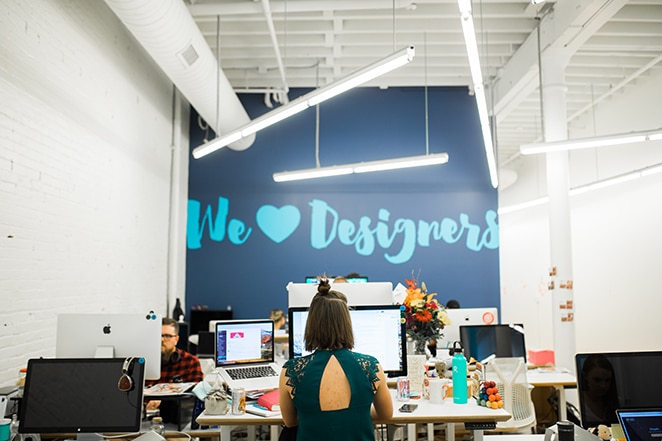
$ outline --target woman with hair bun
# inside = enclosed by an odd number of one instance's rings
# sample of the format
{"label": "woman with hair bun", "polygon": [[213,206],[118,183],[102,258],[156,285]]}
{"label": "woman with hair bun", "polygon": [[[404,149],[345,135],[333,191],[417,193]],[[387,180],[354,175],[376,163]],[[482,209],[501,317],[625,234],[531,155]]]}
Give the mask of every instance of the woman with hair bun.
{"label": "woman with hair bun", "polygon": [[356,441],[375,440],[372,419],[386,420],[392,417],[393,407],[384,372],[377,359],[371,356],[353,352],[354,342],[352,326],[346,296],[340,292],[331,289],[328,279],[321,279],[318,290],[311,302],[304,335],[306,350],[314,352],[307,356],[288,360],[282,370],[280,380],[280,407],[285,427],[290,429],[296,427],[296,439],[321,441],[328,440]]}

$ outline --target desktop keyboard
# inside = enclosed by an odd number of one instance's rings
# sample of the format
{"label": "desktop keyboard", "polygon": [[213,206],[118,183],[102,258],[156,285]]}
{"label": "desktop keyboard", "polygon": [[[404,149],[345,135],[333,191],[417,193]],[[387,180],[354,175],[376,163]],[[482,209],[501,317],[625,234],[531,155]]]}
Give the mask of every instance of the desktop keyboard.
{"label": "desktop keyboard", "polygon": [[254,366],[252,367],[230,368],[225,369],[229,376],[234,380],[240,380],[245,379],[267,377],[280,375],[270,366]]}

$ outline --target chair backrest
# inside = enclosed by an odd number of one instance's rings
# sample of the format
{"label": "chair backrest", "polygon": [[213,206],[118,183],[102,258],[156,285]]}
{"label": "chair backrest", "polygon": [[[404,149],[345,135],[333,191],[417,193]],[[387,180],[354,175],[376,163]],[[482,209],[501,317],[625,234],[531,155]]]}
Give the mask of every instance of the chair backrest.
{"label": "chair backrest", "polygon": [[526,366],[523,358],[514,357],[512,358],[496,358],[490,361],[487,365],[486,373],[487,379],[495,381],[504,402],[504,409],[509,412],[512,416],[509,420],[497,423],[497,429],[518,429],[535,426],[536,422],[535,408],[530,393],[530,389],[526,375]]}

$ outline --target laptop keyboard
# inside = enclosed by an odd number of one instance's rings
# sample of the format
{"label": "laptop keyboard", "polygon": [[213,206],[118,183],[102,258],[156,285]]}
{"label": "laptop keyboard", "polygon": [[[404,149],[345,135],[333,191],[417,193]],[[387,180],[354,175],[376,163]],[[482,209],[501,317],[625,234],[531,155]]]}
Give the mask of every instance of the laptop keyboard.
{"label": "laptop keyboard", "polygon": [[280,375],[270,366],[255,366],[251,367],[231,368],[225,369],[229,376],[234,380],[238,380],[255,378],[275,376]]}

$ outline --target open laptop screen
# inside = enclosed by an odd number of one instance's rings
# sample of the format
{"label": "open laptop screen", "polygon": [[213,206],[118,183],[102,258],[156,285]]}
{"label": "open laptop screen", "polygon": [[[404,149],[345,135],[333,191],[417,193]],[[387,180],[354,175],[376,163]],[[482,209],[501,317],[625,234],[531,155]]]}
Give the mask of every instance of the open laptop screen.
{"label": "open laptop screen", "polygon": [[274,361],[274,322],[270,320],[233,320],[216,322],[215,339],[215,363],[217,367],[221,366],[240,365],[259,363],[270,363]]}
{"label": "open laptop screen", "polygon": [[596,427],[600,424],[610,425],[619,422],[616,413],[616,409],[634,409],[659,408],[662,401],[656,391],[662,390],[662,371],[659,367],[662,363],[662,351],[643,351],[639,352],[581,353],[575,355],[579,404],[583,428]]}
{"label": "open laptop screen", "polygon": [[[390,377],[403,376],[407,374],[406,357],[406,335],[405,326],[401,321],[401,311],[399,305],[363,305],[350,307],[350,314],[354,334],[355,346],[353,350],[356,352],[374,356],[380,363],[386,374]],[[308,312],[308,307],[292,307],[288,309],[290,329],[289,338],[290,358],[300,357],[310,354],[305,348],[304,336]]]}
{"label": "open laptop screen", "polygon": [[618,410],[616,412],[620,423],[626,437],[627,441],[658,441],[662,440],[662,408],[656,409]]}

